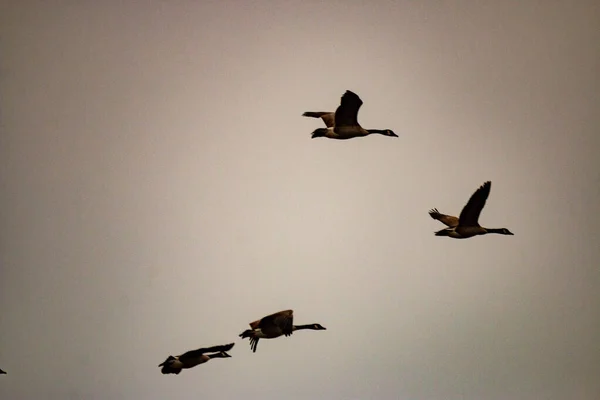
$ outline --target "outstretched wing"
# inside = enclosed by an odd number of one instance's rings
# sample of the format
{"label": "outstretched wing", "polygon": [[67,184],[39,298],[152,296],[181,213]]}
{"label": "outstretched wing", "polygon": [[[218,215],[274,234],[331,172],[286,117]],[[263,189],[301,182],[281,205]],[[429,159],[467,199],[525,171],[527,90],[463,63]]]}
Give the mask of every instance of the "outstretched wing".
{"label": "outstretched wing", "polygon": [[363,103],[359,96],[352,92],[347,90],[341,98],[341,104],[337,109],[335,113],[335,126],[358,126],[357,116],[359,109]]}
{"label": "outstretched wing", "polygon": [[308,117],[319,118],[321,118],[327,127],[333,127],[335,122],[335,113],[333,112],[305,112],[301,115]]}
{"label": "outstretched wing", "polygon": [[270,315],[265,317],[260,320],[258,327],[264,332],[268,332],[272,330],[281,330],[282,334],[288,335],[292,333],[293,329],[293,310],[285,310]]}
{"label": "outstretched wing", "polygon": [[459,222],[459,218],[452,216],[440,213],[436,208],[429,210],[429,214],[432,218],[441,222],[449,227],[455,227],[457,226]]}
{"label": "outstretched wing", "polygon": [[182,360],[186,358],[195,358],[201,356],[202,354],[209,353],[225,352],[230,350],[234,347],[235,343],[230,343],[230,344],[214,346],[213,347],[201,348],[194,350],[189,351],[179,356],[179,359]]}
{"label": "outstretched wing", "polygon": [[479,226],[478,219],[489,195],[491,188],[491,182],[487,181],[474,192],[467,203],[462,210],[459,217],[459,226]]}

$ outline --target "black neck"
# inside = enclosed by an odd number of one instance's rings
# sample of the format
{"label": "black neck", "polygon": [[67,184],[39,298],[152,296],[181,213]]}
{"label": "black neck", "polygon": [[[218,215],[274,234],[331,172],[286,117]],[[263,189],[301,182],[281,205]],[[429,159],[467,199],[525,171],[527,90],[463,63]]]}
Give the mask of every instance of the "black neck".
{"label": "black neck", "polygon": [[379,134],[384,134],[388,131],[386,130],[374,129],[368,129],[367,131],[372,134],[374,133]]}
{"label": "black neck", "polygon": [[309,324],[305,325],[295,325],[294,328],[296,330],[309,329],[313,329],[314,331],[314,324]]}
{"label": "black neck", "polygon": [[500,228],[486,228],[486,231],[489,233],[504,234],[504,229]]}

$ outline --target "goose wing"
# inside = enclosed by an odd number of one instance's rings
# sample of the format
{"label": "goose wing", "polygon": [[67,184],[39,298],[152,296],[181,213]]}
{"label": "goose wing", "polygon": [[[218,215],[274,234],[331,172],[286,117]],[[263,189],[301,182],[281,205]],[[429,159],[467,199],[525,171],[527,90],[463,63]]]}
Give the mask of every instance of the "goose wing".
{"label": "goose wing", "polygon": [[283,334],[288,335],[292,333],[293,329],[293,310],[285,310],[270,315],[265,317],[260,320],[258,327],[264,332],[268,332],[271,330],[280,330]]}
{"label": "goose wing", "polygon": [[363,103],[359,96],[352,92],[347,90],[341,98],[341,103],[335,112],[335,116],[334,121],[336,127],[341,126],[358,126],[357,115],[360,108]]}
{"label": "goose wing", "polygon": [[225,352],[231,350],[236,343],[230,343],[230,344],[214,346],[205,348],[201,348],[193,350],[186,352],[178,357],[183,363],[185,359],[194,359],[206,353],[210,353]]}
{"label": "goose wing", "polygon": [[462,210],[459,217],[459,226],[480,226],[478,222],[479,217],[489,195],[491,188],[491,182],[487,181],[474,192],[467,203]]}
{"label": "goose wing", "polygon": [[335,122],[335,113],[333,112],[305,112],[301,115],[308,117],[319,118],[321,118],[327,127],[333,127]]}
{"label": "goose wing", "polygon": [[441,213],[435,208],[431,210],[430,209],[429,214],[432,218],[441,222],[449,227],[455,227],[457,226],[459,222],[459,218]]}

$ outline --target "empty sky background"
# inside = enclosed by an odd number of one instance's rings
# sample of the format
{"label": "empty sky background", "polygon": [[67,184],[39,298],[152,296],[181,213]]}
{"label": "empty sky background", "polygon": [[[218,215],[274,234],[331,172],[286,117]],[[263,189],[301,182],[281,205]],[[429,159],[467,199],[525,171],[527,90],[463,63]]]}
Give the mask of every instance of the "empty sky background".
{"label": "empty sky background", "polygon": [[[75,2],[7,1],[0,8],[0,86],[1,108],[0,165],[0,367],[9,373],[0,377],[0,398],[5,399],[436,399],[596,399],[600,397],[600,231],[600,109],[600,5],[595,1],[216,1]],[[354,90],[365,101],[358,118],[365,128],[392,128],[400,138],[372,137],[343,141],[309,138],[322,121],[301,117],[302,111],[334,111],[346,89]],[[489,235],[460,241],[432,235],[443,225],[427,216],[430,208],[457,215],[471,194],[487,179],[494,183],[480,222],[487,227],[508,227],[516,236]],[[329,330],[296,332],[292,337],[261,341],[256,354],[237,335],[262,316],[287,308],[295,309],[295,323],[321,323]],[[178,375],[162,376],[157,365],[170,354],[235,341],[231,359],[218,359]]]}

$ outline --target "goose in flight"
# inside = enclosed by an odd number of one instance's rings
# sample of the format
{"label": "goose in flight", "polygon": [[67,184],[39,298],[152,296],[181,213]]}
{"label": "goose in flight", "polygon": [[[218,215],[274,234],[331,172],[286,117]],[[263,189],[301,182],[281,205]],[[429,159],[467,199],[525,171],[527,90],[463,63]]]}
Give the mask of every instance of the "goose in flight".
{"label": "goose in flight", "polygon": [[294,331],[301,330],[326,330],[326,328],[317,323],[302,325],[293,325],[293,310],[285,310],[264,317],[249,324],[251,328],[238,335],[242,338],[250,338],[250,345],[253,352],[256,352],[257,346],[259,339],[271,339],[283,336],[290,336]]}
{"label": "goose in flight", "polygon": [[493,233],[507,235],[515,235],[506,228],[485,228],[480,226],[478,221],[481,212],[489,195],[491,188],[491,182],[487,181],[473,193],[469,200],[462,210],[459,217],[442,214],[435,208],[429,211],[430,216],[448,226],[449,227],[436,232],[435,236],[446,236],[457,239],[462,239],[484,234]]}
{"label": "goose in flight", "polygon": [[[227,352],[233,348],[234,343],[230,343],[230,344],[197,349],[198,350],[192,350],[175,357],[171,355],[162,363],[158,365],[161,369],[162,374],[179,374],[184,369],[188,369],[204,363],[214,358],[227,358],[232,357]],[[211,354],[205,354],[207,353],[213,353]]]}
{"label": "goose in flight", "polygon": [[341,104],[334,113],[330,112],[305,112],[302,116],[321,118],[325,123],[328,128],[319,128],[312,132],[312,138],[323,137],[334,139],[349,139],[357,137],[363,137],[372,134],[381,134],[385,136],[398,137],[391,129],[365,129],[361,127],[357,120],[357,115],[360,108],[363,103],[359,96],[348,89],[341,98]]}

